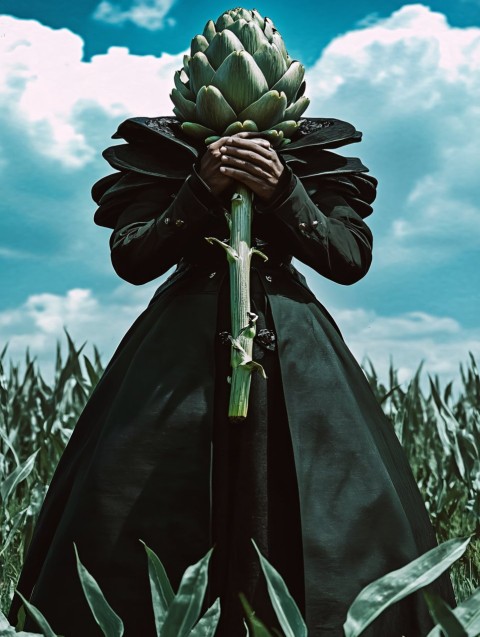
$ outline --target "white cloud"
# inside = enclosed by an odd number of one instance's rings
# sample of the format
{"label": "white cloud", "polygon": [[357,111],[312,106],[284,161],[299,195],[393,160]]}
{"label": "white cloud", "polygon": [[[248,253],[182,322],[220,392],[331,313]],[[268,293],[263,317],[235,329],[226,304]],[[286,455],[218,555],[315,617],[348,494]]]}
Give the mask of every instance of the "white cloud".
{"label": "white cloud", "polygon": [[22,20],[8,16],[0,16],[0,31],[6,35],[0,39],[0,123],[2,127],[16,125],[26,134],[38,155],[51,158],[72,169],[79,168],[92,161],[100,152],[94,141],[101,133],[105,134],[101,117],[88,117],[89,113],[96,111],[112,118],[112,126],[128,116],[171,114],[172,106],[169,96],[173,83],[173,74],[182,64],[182,55],[140,56],[132,55],[127,48],[113,47],[104,54],[94,56],[90,62],[83,62],[83,39],[66,29],[52,29],[32,20]]}
{"label": "white cloud", "polygon": [[117,25],[121,25],[130,22],[139,27],[153,31],[162,29],[166,26],[173,26],[176,20],[166,17],[174,4],[175,0],[135,0],[128,9],[123,9],[119,4],[110,2],[109,0],[102,0],[96,8],[93,15],[94,19],[110,24]]}
{"label": "white cloud", "polygon": [[336,38],[326,47],[317,63],[307,72],[307,88],[313,104],[307,114],[340,117],[353,122],[366,133],[361,149],[352,149],[352,155],[358,152],[380,180],[377,210],[388,214],[388,220],[376,219],[382,229],[377,256],[383,266],[397,266],[399,262],[415,263],[418,257],[436,263],[461,251],[480,248],[480,223],[478,167],[478,145],[475,133],[480,127],[480,28],[452,28],[443,15],[421,4],[405,5],[386,19],[369,16],[358,29]]}
{"label": "white cloud", "polygon": [[[159,281],[138,288],[121,283],[111,294],[100,296],[87,289],[71,289],[64,295],[46,293],[31,295],[20,306],[0,312],[0,349],[7,340],[12,361],[22,361],[27,346],[36,357],[45,376],[51,375],[56,341],[65,342],[63,327],[67,328],[77,346],[85,341],[98,347],[106,364],[126,331],[146,306]],[[347,344],[359,362],[368,357],[373,363],[381,380],[386,381],[390,359],[398,370],[400,382],[409,382],[423,358],[425,371],[432,375],[438,374],[444,384],[458,377],[459,363],[467,361],[468,353],[480,354],[480,330],[466,330],[455,320],[447,316],[436,316],[422,312],[413,312],[392,316],[385,316],[360,308],[350,310],[332,309],[332,313],[340,328]]]}
{"label": "white cloud", "polygon": [[467,362],[469,351],[478,356],[480,352],[480,329],[466,329],[456,320],[447,316],[436,316],[422,312],[410,312],[392,316],[382,316],[375,312],[362,309],[333,311],[333,315],[343,333],[345,340],[359,362],[368,357],[373,363],[381,379],[386,380],[391,359],[398,372],[400,382],[409,382],[423,359],[425,362],[424,371],[432,376],[437,374],[444,384],[458,377],[459,364]]}

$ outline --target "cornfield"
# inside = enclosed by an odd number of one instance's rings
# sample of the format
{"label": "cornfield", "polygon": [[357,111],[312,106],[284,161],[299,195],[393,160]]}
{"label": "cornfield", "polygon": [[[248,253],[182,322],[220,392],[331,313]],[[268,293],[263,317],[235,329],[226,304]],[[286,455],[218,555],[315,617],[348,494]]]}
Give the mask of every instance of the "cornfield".
{"label": "cornfield", "polygon": [[[94,346],[92,358],[84,354],[84,344],[78,349],[67,333],[67,354],[62,356],[60,343],[57,347],[54,379],[50,382],[45,381],[36,362],[27,351],[24,362],[7,364],[7,346],[0,355],[0,609],[6,613],[49,481],[80,413],[103,371],[103,365],[98,351]],[[372,363],[367,360],[364,370],[374,392],[391,422],[407,454],[440,542],[478,532],[480,513],[480,378],[474,357],[470,355],[468,362],[460,365],[460,387],[454,394],[452,381],[442,388],[438,379],[428,377],[429,390],[422,389],[422,365],[407,386],[399,382],[398,373],[391,364],[387,380],[380,380]],[[480,584],[480,544],[473,538],[464,554],[451,568],[452,583],[459,603],[468,598]]]}

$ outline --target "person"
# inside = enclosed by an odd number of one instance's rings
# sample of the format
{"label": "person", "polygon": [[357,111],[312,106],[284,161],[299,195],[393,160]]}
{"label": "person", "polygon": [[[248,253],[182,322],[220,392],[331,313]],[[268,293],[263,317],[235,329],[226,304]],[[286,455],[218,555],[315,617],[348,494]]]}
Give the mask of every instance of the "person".
{"label": "person", "polygon": [[[371,212],[377,182],[359,161],[333,153],[331,149],[360,140],[353,125],[334,119],[306,118],[289,147],[277,151],[259,134],[238,133],[204,147],[192,145],[182,134],[174,118],[133,118],[123,123],[115,136],[126,140],[103,153],[117,172],[94,185],[97,224],[113,228],[110,244],[113,267],[120,277],[138,286],[177,266],[121,341],[81,416],[51,482],[17,588],[43,612],[56,632],[68,637],[101,635],[88,608],[76,574],[73,545],[125,625],[125,636],[155,636],[145,553],[140,539],[159,555],[175,589],[185,569],[214,545],[205,608],[220,596],[222,612],[217,637],[245,635],[238,593],[242,591],[266,626],[279,627],[250,537],[283,577],[307,622],[309,637],[340,637],[349,605],[366,584],[409,562],[436,544],[435,533],[403,449],[332,317],[312,292],[292,262],[292,257],[312,267],[318,274],[342,285],[352,285],[367,273],[372,259],[372,233],[363,219]],[[228,420],[230,360],[230,317],[228,264],[222,248],[207,242],[204,237],[229,238],[226,217],[231,191],[240,182],[254,191],[252,243],[269,257],[266,262],[254,255],[251,270],[251,309],[258,316],[253,358],[263,365],[268,379],[253,374],[248,417],[241,423]],[[433,625],[420,591],[387,610],[363,633],[368,637],[422,637]],[[444,573],[428,589],[456,605],[449,577]],[[18,596],[11,606],[11,620],[17,616]],[[26,630],[34,630],[34,623],[27,619]]]}

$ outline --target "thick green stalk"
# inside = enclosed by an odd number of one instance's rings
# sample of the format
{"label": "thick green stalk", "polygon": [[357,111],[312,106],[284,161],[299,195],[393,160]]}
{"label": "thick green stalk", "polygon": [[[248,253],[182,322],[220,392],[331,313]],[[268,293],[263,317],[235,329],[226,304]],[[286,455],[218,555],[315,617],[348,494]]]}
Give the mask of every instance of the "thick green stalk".
{"label": "thick green stalk", "polygon": [[231,319],[232,339],[231,362],[232,367],[230,400],[228,416],[233,419],[243,419],[247,416],[252,368],[248,363],[252,361],[253,341],[256,332],[255,323],[250,312],[250,280],[251,242],[252,194],[248,188],[240,185],[232,198],[231,211],[231,234],[230,245],[236,255],[229,260],[231,296]]}
{"label": "thick green stalk", "polygon": [[253,346],[253,341],[256,331],[255,325],[257,317],[250,309],[250,264],[252,255],[257,254],[267,261],[267,256],[251,246],[252,194],[248,188],[239,185],[232,197],[231,213],[228,217],[230,229],[230,243],[226,244],[215,237],[207,237],[206,240],[220,246],[226,251],[229,264],[230,276],[231,318],[231,365],[232,369],[231,380],[231,389],[228,415],[231,420],[243,420],[247,415],[252,371],[258,371],[266,378],[263,367],[252,360]]}

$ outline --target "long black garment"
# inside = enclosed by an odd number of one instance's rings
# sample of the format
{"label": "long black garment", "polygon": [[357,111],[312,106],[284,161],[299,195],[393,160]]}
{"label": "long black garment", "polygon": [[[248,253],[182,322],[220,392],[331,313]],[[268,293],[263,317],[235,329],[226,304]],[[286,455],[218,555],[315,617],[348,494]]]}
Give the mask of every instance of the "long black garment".
{"label": "long black garment", "polygon": [[[101,635],[88,610],[76,574],[73,549],[74,540],[83,562],[96,578],[110,603],[124,621],[127,637],[155,635],[145,555],[140,539],[158,553],[176,588],[185,569],[215,544],[206,606],[220,595],[223,611],[218,637],[244,637],[238,594],[242,590],[269,626],[277,625],[249,537],[282,574],[306,618],[310,637],[341,637],[347,608],[365,585],[389,571],[399,568],[436,544],[435,534],[403,449],[334,322],[291,264],[292,254],[339,284],[352,284],[367,272],[371,258],[372,235],[352,202],[332,187],[308,191],[294,174],[271,208],[255,206],[253,234],[256,243],[270,258],[266,264],[254,257],[252,272],[252,302],[259,317],[255,356],[267,370],[268,380],[253,376],[249,416],[243,424],[227,422],[229,348],[221,334],[229,331],[229,283],[224,251],[205,242],[204,236],[226,237],[226,224],[221,207],[195,173],[178,188],[154,183],[136,190],[130,198],[116,200],[118,214],[111,242],[113,266],[122,277],[137,284],[157,277],[175,262],[180,264],[125,335],[80,418],[60,462],[45,501],[17,588],[45,613],[55,631],[68,637]],[[422,637],[433,627],[421,594],[417,592],[385,613],[364,633],[368,637]],[[447,574],[428,587],[454,606],[456,601]],[[9,618],[14,621],[19,601],[15,598]]]}

